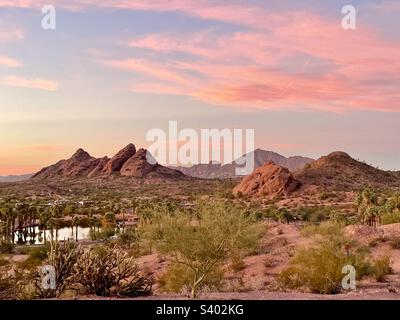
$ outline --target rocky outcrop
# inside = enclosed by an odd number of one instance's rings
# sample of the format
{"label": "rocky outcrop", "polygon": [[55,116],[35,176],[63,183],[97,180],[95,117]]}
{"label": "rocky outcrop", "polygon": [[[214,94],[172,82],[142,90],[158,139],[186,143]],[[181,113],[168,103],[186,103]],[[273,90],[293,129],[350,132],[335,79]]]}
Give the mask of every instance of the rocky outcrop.
{"label": "rocky outcrop", "polygon": [[243,178],[241,182],[234,188],[233,193],[238,196],[239,194],[251,197],[255,197],[272,198],[278,196],[288,196],[302,184],[295,179],[290,171],[286,168],[279,166],[272,162],[268,162],[258,168],[251,174]]}
{"label": "rocky outcrop", "polygon": [[102,174],[103,171],[105,167],[110,160],[106,155],[105,157],[101,158],[98,163],[97,165],[88,175],[89,178],[97,176]]}
{"label": "rocky outcrop", "polygon": [[62,160],[51,166],[44,168],[34,175],[31,179],[52,179],[80,177],[93,178],[106,178],[110,176],[121,176],[139,178],[145,178],[149,177],[160,178],[182,178],[187,177],[179,171],[164,167],[158,164],[151,154],[144,149],[140,149],[137,153],[134,144],[130,144],[111,158],[106,157],[100,158],[95,158],[91,156],[87,152],[82,149],[78,149],[72,157],[66,160]]}
{"label": "rocky outcrop", "polygon": [[136,147],[132,144],[128,144],[126,147],[119,151],[116,155],[111,158],[105,166],[102,171],[102,174],[104,174],[108,175],[112,173],[120,171],[120,170],[126,161],[132,157],[136,152]]}
{"label": "rocky outcrop", "polygon": [[87,152],[82,149],[78,149],[73,155],[72,157],[66,160],[62,160],[51,166],[44,168],[34,175],[33,178],[39,178],[43,179],[57,177],[77,177],[86,176],[99,164],[99,159],[94,158],[90,156]]}
{"label": "rocky outcrop", "polygon": [[140,149],[129,160],[125,162],[120,172],[122,176],[125,176],[141,178],[149,176],[155,177],[160,176],[175,178],[181,177],[184,175],[179,171],[175,170],[159,165],[156,161],[148,151],[144,149]]}
{"label": "rocky outcrop", "polygon": [[144,149],[140,149],[135,155],[128,159],[122,167],[120,172],[122,176],[143,177],[145,176],[152,171],[157,164],[150,164],[147,160],[147,151]]}

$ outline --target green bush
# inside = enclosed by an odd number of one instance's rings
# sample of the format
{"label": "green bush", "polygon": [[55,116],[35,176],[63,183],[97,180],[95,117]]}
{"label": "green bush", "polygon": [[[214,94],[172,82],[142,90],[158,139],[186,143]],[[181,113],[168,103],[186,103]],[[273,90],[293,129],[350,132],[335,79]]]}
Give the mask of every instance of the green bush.
{"label": "green bush", "polygon": [[118,244],[123,245],[125,245],[135,243],[139,240],[139,237],[135,229],[129,228],[118,234],[117,240]]}
{"label": "green bush", "polygon": [[6,272],[0,272],[0,300],[11,300],[16,299],[17,295],[15,283],[15,279]]}
{"label": "green bush", "polygon": [[116,234],[116,231],[114,227],[105,227],[100,230],[101,231],[97,231],[94,229],[90,230],[89,235],[91,240],[104,240],[108,239],[112,237]]}
{"label": "green bush", "polygon": [[[276,206],[272,206],[266,210],[263,214],[263,217],[266,218],[283,223],[289,223],[296,220],[297,216],[285,208],[277,208]],[[257,216],[260,214],[258,212]]]}
{"label": "green bush", "polygon": [[243,256],[255,248],[262,231],[262,225],[254,222],[253,217],[249,216],[245,210],[224,201],[201,202],[194,212],[179,210],[154,215],[151,221],[143,226],[142,233],[145,239],[154,244],[158,251],[173,262],[187,266],[192,270],[191,277],[191,296],[196,297],[197,292],[207,278],[223,260],[239,255]]}
{"label": "green bush", "polygon": [[384,225],[398,223],[400,223],[400,213],[399,211],[395,211],[393,212],[385,213],[381,215],[380,220],[381,224]]}
{"label": "green bush", "polygon": [[[172,263],[168,268],[166,274],[165,272],[159,280],[160,287],[163,291],[168,292],[181,293],[185,291],[189,292],[192,285],[193,274],[193,270],[182,264]],[[204,288],[210,288],[216,290],[220,289],[223,278],[224,273],[223,273],[222,267],[218,266],[210,272],[207,276],[204,281],[198,289],[198,290],[202,290]]]}
{"label": "green bush", "polygon": [[23,248],[20,252],[29,256],[28,257],[27,259],[18,263],[18,267],[25,269],[32,269],[37,266],[39,266],[42,262],[42,261],[46,259],[50,248],[48,244],[47,245],[43,245],[39,246]]}
{"label": "green bush", "polygon": [[315,223],[319,223],[323,221],[328,220],[332,210],[328,207],[320,206],[322,207],[300,207],[297,211],[297,215],[302,221],[307,222]]}
{"label": "green bush", "polygon": [[0,267],[7,265],[10,263],[7,259],[3,258],[0,254]]}
{"label": "green bush", "polygon": [[393,271],[391,265],[392,267],[392,260],[390,256],[384,255],[374,259],[372,267],[372,273],[377,281],[381,282],[384,281],[386,275],[391,274]]}
{"label": "green bush", "polygon": [[307,289],[314,293],[327,294],[333,294],[341,292],[341,282],[343,277],[342,270],[343,266],[348,265],[353,265],[357,272],[357,277],[361,277],[369,273],[370,267],[365,250],[357,248],[351,252],[346,252],[343,242],[333,238],[329,238],[318,241],[314,246],[307,248],[301,248],[297,250],[288,267],[279,274],[278,281],[284,288],[298,289],[300,288]]}
{"label": "green bush", "polygon": [[340,237],[344,235],[343,229],[344,225],[340,223],[338,223],[331,221],[325,221],[317,225],[309,223],[305,225],[301,231],[301,233],[305,236],[331,236]]}
{"label": "green bush", "polygon": [[15,246],[15,245],[9,242],[3,241],[0,240],[0,253],[10,254],[12,253]]}

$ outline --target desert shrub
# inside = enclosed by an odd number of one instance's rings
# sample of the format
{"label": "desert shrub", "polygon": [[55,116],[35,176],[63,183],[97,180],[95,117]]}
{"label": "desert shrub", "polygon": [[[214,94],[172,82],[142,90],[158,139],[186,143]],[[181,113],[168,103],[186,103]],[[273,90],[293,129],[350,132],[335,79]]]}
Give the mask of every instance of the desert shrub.
{"label": "desert shrub", "polygon": [[49,244],[45,244],[47,245],[44,245],[19,249],[20,253],[28,255],[27,259],[18,263],[18,267],[25,269],[32,269],[35,267],[39,266],[42,262],[44,260],[47,258],[50,247]]}
{"label": "desert shrub", "polygon": [[232,256],[230,264],[230,269],[235,272],[237,272],[241,271],[245,269],[246,265],[243,260],[243,258],[239,255],[236,255]]}
{"label": "desert shrub", "polygon": [[305,225],[301,231],[301,233],[305,236],[343,236],[343,229],[344,225],[343,224],[331,221],[325,221],[317,225],[309,223]]}
{"label": "desert shrub", "polygon": [[195,211],[190,213],[183,210],[177,210],[160,214],[155,214],[150,222],[143,226],[142,233],[145,239],[153,243],[157,249],[174,263],[185,265],[191,270],[191,296],[195,297],[199,289],[222,260],[239,254],[243,255],[255,248],[261,233],[261,225],[253,221],[252,217],[248,215],[246,211],[226,202],[218,201],[216,202],[200,203]]}
{"label": "desert shrub", "polygon": [[43,288],[41,282],[44,275],[40,273],[37,275],[35,283],[37,291],[38,296],[47,298],[57,296],[61,294],[70,282],[73,274],[75,264],[78,258],[81,254],[81,250],[77,246],[75,242],[69,241],[64,242],[51,242],[49,253],[48,251],[47,263],[54,268],[55,274],[55,289],[47,289]]}
{"label": "desert shrub", "polygon": [[327,207],[300,207],[297,211],[297,215],[301,220],[305,222],[318,223],[329,219],[329,215],[331,214],[331,209]]}
{"label": "desert shrub", "polygon": [[[185,292],[189,292],[192,285],[192,270],[188,267],[182,264],[176,263],[172,263],[168,268],[166,273],[163,274],[159,281],[161,289],[167,292],[181,293]],[[207,277],[199,288],[199,290],[206,288],[217,290],[221,287],[224,273],[222,267],[219,265],[209,273]]]}
{"label": "desert shrub", "polygon": [[6,259],[0,254],[0,267],[4,266],[9,264],[9,261]]}
{"label": "desert shrub", "polygon": [[15,245],[9,242],[3,241],[0,240],[0,253],[7,254],[8,254],[12,253],[15,246]]}
{"label": "desert shrub", "polygon": [[393,249],[400,249],[400,237],[390,237],[385,239]]}
{"label": "desert shrub", "polygon": [[133,258],[129,257],[126,253],[115,248],[97,247],[85,250],[76,263],[75,269],[74,282],[82,286],[88,294],[94,294],[100,296],[127,296],[132,297],[150,294],[152,285],[152,279],[144,276],[140,273],[137,266],[134,262]]}
{"label": "desert shrub", "polygon": [[266,210],[263,214],[263,217],[266,218],[283,223],[289,223],[296,220],[297,216],[285,208],[277,208],[276,206],[272,206]]}
{"label": "desert shrub", "polygon": [[135,229],[131,228],[127,228],[129,229],[126,229],[122,232],[119,233],[117,239],[117,243],[121,245],[125,245],[135,243],[139,240],[139,236]]}
{"label": "desert shrub", "polygon": [[3,272],[0,272],[0,300],[7,300],[16,299],[17,295],[14,278],[10,275],[4,269]]}
{"label": "desert shrub", "polygon": [[332,192],[324,191],[319,194],[319,199],[322,200],[326,200],[331,198],[335,198],[336,196],[336,194]]}
{"label": "desert shrub", "polygon": [[377,281],[381,282],[384,281],[385,276],[392,273],[392,260],[390,256],[384,255],[374,259],[372,266],[372,273]]}
{"label": "desert shrub", "polygon": [[112,237],[116,234],[116,231],[114,227],[102,227],[100,231],[96,231],[95,229],[90,230],[89,235],[91,240],[104,240],[108,239]]}
{"label": "desert shrub", "polygon": [[301,248],[297,250],[288,267],[279,274],[278,278],[278,282],[284,287],[295,289],[300,288],[305,288],[314,293],[329,294],[334,294],[340,292],[341,288],[341,282],[343,277],[342,270],[343,266],[348,265],[352,265],[356,269],[358,278],[368,274],[370,266],[365,251],[358,248],[350,252],[344,248],[345,244],[337,239],[331,238],[320,240],[313,246],[308,248]]}
{"label": "desert shrub", "polygon": [[382,214],[380,218],[380,221],[382,225],[392,224],[396,223],[400,223],[400,212],[398,211],[392,211],[394,212],[390,212]]}

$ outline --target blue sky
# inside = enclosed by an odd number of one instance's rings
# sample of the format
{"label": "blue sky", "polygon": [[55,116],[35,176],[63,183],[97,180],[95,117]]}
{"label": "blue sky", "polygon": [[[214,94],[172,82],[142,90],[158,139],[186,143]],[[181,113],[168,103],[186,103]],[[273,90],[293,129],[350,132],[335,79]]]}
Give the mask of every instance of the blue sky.
{"label": "blue sky", "polygon": [[[399,127],[400,43],[399,1],[352,1],[186,1],[182,0],[128,1],[95,0],[53,1],[57,14],[57,30],[45,31],[41,27],[43,1],[20,1],[0,0],[0,175],[31,172],[62,158],[67,158],[80,146],[95,156],[111,155],[130,142],[146,148],[145,134],[151,128],[167,128],[169,120],[178,120],[180,128],[255,128],[256,147],[273,150],[287,156],[297,154],[316,158],[338,149],[385,169],[400,169]],[[346,4],[357,6],[357,29],[344,31],[341,26],[341,7]]]}

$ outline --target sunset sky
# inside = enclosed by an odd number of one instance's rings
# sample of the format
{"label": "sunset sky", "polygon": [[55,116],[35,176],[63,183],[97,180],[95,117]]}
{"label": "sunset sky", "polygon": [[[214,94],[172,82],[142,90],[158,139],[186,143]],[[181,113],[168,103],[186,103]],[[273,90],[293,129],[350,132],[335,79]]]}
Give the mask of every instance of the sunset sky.
{"label": "sunset sky", "polygon": [[[400,1],[378,0],[245,0],[241,1],[195,0],[150,0],[146,1],[122,0],[0,0],[0,175],[29,173],[69,156],[80,146],[96,157],[113,154],[131,141],[138,147],[146,147],[145,134],[152,128],[168,128],[168,120],[177,120],[180,128],[255,128],[256,147],[278,152],[284,155],[302,155],[316,158],[336,150],[346,151],[354,157],[385,169],[400,169]],[[42,6],[53,4],[57,11],[57,30],[47,31],[41,28]],[[357,29],[343,30],[341,8],[348,3],[357,7]]]}

